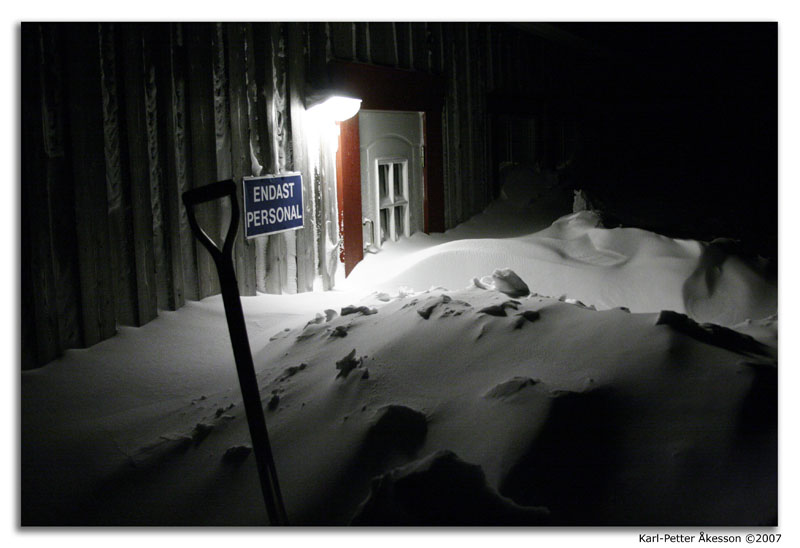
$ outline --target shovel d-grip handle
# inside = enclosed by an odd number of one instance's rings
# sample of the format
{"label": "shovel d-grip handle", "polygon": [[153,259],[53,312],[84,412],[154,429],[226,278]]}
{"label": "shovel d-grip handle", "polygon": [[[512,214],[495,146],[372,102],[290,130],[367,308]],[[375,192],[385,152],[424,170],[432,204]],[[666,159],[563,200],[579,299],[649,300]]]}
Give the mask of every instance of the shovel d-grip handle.
{"label": "shovel d-grip handle", "polygon": [[[194,235],[209,252],[217,263],[225,257],[232,258],[233,246],[239,222],[239,208],[236,196],[236,186],[233,180],[227,180],[214,183],[184,192],[183,201],[187,211],[189,223]],[[217,246],[209,235],[198,225],[193,206],[226,197],[230,199],[231,207],[231,220],[225,240],[221,249]]]}
{"label": "shovel d-grip handle", "polygon": [[[236,196],[236,184],[231,180],[225,180],[187,191],[182,196],[193,234],[212,256],[216,265],[242,395],[262,490],[269,519],[272,525],[289,525],[281,494],[256,377],[232,258],[233,248],[239,223],[239,208]],[[198,223],[193,209],[196,205],[227,197],[231,202],[231,219],[225,240],[220,249]]]}

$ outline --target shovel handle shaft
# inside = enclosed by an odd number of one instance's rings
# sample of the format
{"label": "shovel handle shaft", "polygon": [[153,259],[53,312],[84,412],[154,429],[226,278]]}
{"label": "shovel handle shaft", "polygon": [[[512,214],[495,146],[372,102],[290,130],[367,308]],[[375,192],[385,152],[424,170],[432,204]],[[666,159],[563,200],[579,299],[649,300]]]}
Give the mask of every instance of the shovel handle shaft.
{"label": "shovel handle shaft", "polygon": [[[235,182],[228,180],[193,189],[182,194],[190,225],[194,235],[213,257],[218,273],[225,312],[246,414],[262,490],[271,525],[288,525],[288,520],[282,498],[270,443],[251,352],[232,258],[232,252],[239,221],[239,210]],[[194,211],[195,205],[226,197],[231,200],[231,222],[221,250],[198,224]]]}

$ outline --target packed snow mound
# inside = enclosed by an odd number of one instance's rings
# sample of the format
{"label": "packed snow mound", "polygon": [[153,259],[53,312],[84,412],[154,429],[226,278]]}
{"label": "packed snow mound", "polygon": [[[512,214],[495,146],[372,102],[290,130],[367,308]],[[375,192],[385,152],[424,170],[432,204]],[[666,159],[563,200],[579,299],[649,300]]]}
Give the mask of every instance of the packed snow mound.
{"label": "packed snow mound", "polygon": [[[671,310],[688,315],[697,321],[732,326],[749,319],[761,319],[777,313],[777,285],[758,262],[735,255],[719,244],[669,238],[652,232],[634,228],[603,229],[599,215],[589,210],[561,217],[544,230],[511,238],[462,239],[428,247],[389,263],[382,269],[383,278],[376,281],[376,269],[366,270],[376,286],[389,291],[403,285],[420,290],[435,286],[457,289],[473,284],[487,286],[508,285],[509,278],[472,282],[469,273],[495,272],[498,267],[515,275],[510,287],[528,288],[533,293],[572,298],[599,309],[627,308],[631,311],[644,313]],[[363,282],[357,267],[350,283],[355,285]]]}
{"label": "packed snow mound", "polygon": [[[508,184],[505,197],[457,228],[440,235],[415,234],[367,257],[334,292],[243,298],[247,328],[283,496],[291,525],[391,524],[396,525],[774,525],[777,519],[777,285],[758,261],[739,255],[730,243],[680,240],[633,228],[604,229],[598,214],[585,210],[558,218],[572,200],[551,179],[529,184],[523,175]],[[141,328],[120,327],[118,335],[87,350],[73,350],[44,368],[22,373],[22,524],[29,525],[264,525],[267,521],[219,295],[166,313]]]}
{"label": "packed snow mound", "polygon": [[395,469],[374,480],[369,497],[360,508],[352,521],[352,525],[387,526],[503,526],[547,524],[549,515],[548,509],[536,507],[532,508],[520,507],[512,501],[501,496],[488,485],[480,466],[467,463],[450,451],[439,451],[405,467]]}
{"label": "packed snow mound", "polygon": [[[602,311],[535,294],[513,298],[501,292],[474,286],[468,289],[394,293],[363,302],[370,314],[307,314],[275,333],[276,323],[254,331],[254,357],[283,496],[292,525],[368,524],[761,525],[774,523],[777,515],[777,372],[774,343],[778,321],[750,322],[752,337],[711,329],[679,315],[633,314],[620,309]],[[141,330],[126,330],[125,336],[105,341],[103,353],[75,352],[41,370],[23,374],[23,523],[99,525],[253,525],[266,523],[248,431],[235,378],[212,377],[166,390],[137,389],[135,379],[159,374],[164,378],[189,379],[206,361],[227,372],[234,369],[228,348],[189,347],[190,334],[172,333],[184,359],[173,360]],[[189,306],[171,315],[212,333],[222,318]],[[95,398],[90,413],[79,411],[99,388],[113,384],[130,399]],[[140,369],[124,366],[124,346],[136,346]],[[250,315],[250,328],[263,320]],[[68,369],[70,382],[58,382]]]}

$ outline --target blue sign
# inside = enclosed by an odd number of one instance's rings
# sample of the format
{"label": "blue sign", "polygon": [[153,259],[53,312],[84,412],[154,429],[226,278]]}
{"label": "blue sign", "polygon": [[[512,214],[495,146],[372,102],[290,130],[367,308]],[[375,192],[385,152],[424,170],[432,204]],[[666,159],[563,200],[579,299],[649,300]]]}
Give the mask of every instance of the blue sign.
{"label": "blue sign", "polygon": [[302,228],[303,224],[303,209],[302,182],[301,173],[281,175],[243,178],[243,184],[245,237],[249,238]]}

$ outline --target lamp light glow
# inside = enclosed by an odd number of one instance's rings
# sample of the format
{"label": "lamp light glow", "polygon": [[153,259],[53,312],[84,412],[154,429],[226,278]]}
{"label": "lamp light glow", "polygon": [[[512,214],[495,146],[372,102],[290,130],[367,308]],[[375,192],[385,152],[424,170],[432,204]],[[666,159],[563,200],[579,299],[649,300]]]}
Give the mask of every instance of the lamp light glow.
{"label": "lamp light glow", "polygon": [[316,116],[320,116],[333,121],[340,122],[344,121],[356,115],[360,109],[361,99],[336,95],[329,97],[323,101],[312,106],[308,111]]}

